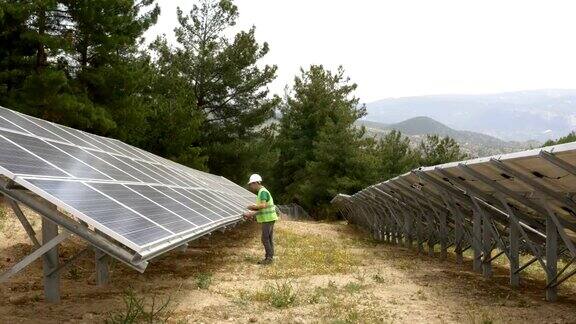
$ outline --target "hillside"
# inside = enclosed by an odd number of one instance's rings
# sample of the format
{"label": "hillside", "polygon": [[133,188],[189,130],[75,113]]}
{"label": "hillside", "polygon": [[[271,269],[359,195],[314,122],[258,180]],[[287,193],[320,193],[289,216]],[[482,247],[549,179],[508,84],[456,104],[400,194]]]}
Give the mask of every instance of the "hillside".
{"label": "hillside", "polygon": [[539,143],[534,141],[521,143],[519,142],[505,141],[488,135],[470,131],[455,130],[431,118],[419,116],[394,124],[386,124],[370,121],[358,121],[358,124],[366,127],[369,135],[378,137],[383,135],[393,129],[401,132],[410,138],[412,144],[416,145],[428,134],[436,134],[442,136],[448,136],[455,139],[466,153],[473,157],[494,155],[527,149],[531,147],[539,146]]}
{"label": "hillside", "polygon": [[516,141],[537,140],[542,142],[548,139],[554,139],[565,135],[576,128],[576,90],[562,90],[552,89],[514,92],[480,95],[443,95],[408,97],[384,99],[367,104],[368,118],[373,121],[388,124],[396,123],[419,116],[426,116],[434,119],[452,128],[468,130],[489,135],[509,141]]}

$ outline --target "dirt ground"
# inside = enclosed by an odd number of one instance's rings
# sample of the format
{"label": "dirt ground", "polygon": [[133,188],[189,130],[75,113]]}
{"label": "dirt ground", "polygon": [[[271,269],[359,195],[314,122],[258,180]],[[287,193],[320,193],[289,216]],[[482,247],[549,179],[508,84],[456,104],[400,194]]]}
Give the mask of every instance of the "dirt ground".
{"label": "dirt ground", "polygon": [[[115,319],[127,312],[126,300],[131,296],[149,310],[160,305],[167,305],[158,314],[158,318],[167,318],[169,323],[258,322],[304,323],[315,322],[342,323],[365,322],[424,323],[488,323],[515,322],[576,323],[576,283],[573,278],[562,286],[557,304],[543,301],[544,279],[538,269],[531,269],[523,279],[521,288],[516,290],[509,287],[505,264],[496,266],[494,279],[486,280],[471,271],[470,259],[460,266],[452,261],[443,262],[401,247],[377,243],[364,238],[364,234],[343,222],[335,223],[298,222],[285,220],[276,224],[277,259],[273,265],[261,266],[256,263],[262,256],[257,224],[244,224],[224,233],[219,233],[195,242],[184,252],[172,252],[152,262],[142,275],[115,262],[112,267],[111,283],[106,287],[95,286],[93,256],[89,252],[62,275],[62,304],[54,305],[44,304],[41,277],[41,262],[37,261],[29,268],[0,286],[0,323],[51,323],[70,322],[92,323]],[[6,211],[0,214],[0,271],[5,270],[32,250],[32,245],[12,214]],[[60,253],[63,261],[85,247],[78,239],[64,243]],[[38,231],[41,220],[26,211]]]}

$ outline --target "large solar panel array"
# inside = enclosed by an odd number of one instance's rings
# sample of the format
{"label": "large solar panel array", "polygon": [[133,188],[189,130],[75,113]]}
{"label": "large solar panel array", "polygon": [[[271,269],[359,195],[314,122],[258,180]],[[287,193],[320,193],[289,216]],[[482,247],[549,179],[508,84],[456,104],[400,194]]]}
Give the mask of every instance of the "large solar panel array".
{"label": "large solar panel array", "polygon": [[253,202],[255,196],[245,189],[222,177],[195,170],[152,154],[114,139],[98,136],[29,116],[0,107],[0,174],[6,177],[59,207],[74,219],[84,222],[93,230],[137,253],[138,258],[146,259],[164,250],[225,225],[239,221],[246,205]]}
{"label": "large solar panel array", "polygon": [[[533,263],[539,263],[547,275],[547,295],[550,300],[554,300],[558,285],[576,273],[576,269],[568,271],[576,259],[576,142],[543,148],[503,155],[457,162],[417,169],[392,179],[370,186],[351,196],[339,195],[333,199],[333,203],[348,220],[368,230],[375,239],[413,246],[414,241],[419,252],[424,252],[426,244],[430,255],[435,255],[435,247],[440,249],[440,258],[447,258],[447,248],[454,247],[457,261],[462,262],[462,253],[469,248],[474,252],[474,268],[487,276],[491,275],[491,261],[503,254],[510,263],[512,285],[518,285],[520,272]],[[530,254],[534,257],[526,264],[520,265],[518,255],[519,251]],[[566,266],[557,272],[557,256],[566,260]]]}

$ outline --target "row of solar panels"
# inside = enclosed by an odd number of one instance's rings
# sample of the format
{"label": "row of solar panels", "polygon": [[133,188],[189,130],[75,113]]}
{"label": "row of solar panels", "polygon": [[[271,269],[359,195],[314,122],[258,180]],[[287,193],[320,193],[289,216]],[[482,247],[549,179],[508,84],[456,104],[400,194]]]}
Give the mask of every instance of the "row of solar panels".
{"label": "row of solar panels", "polygon": [[[464,234],[470,244],[474,243],[472,223],[475,211],[480,210],[493,218],[496,237],[492,239],[495,246],[501,245],[503,249],[507,249],[508,230],[513,222],[512,217],[517,218],[524,234],[521,248],[540,257],[542,253],[533,249],[532,243],[545,245],[547,218],[556,220],[561,240],[562,252],[568,252],[572,257],[576,257],[576,172],[576,142],[498,156],[451,163],[417,169],[392,179],[370,186],[351,196],[339,195],[332,201],[348,219],[367,228],[373,233],[383,230],[390,231],[387,217],[403,217],[406,213],[426,226],[423,232],[430,233],[434,244],[441,240],[455,240],[455,223],[462,221]],[[447,229],[442,233],[438,222],[445,222]],[[393,219],[395,224],[405,225],[403,219]],[[404,235],[404,228],[395,228],[398,235]]]}
{"label": "row of solar panels", "polygon": [[220,225],[239,220],[246,205],[254,201],[254,194],[224,178],[186,167],[113,139],[98,136],[29,116],[0,107],[0,173],[54,204],[90,226],[136,252],[144,258],[167,245],[171,246],[203,232],[209,232]]}

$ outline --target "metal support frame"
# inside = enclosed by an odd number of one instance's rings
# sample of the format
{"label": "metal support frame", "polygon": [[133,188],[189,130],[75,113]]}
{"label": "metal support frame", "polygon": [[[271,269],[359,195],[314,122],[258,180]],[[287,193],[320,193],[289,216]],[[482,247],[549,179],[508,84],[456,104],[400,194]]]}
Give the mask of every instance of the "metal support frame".
{"label": "metal support frame", "polygon": [[[45,301],[51,303],[59,303],[61,298],[60,293],[60,272],[53,273],[59,266],[59,255],[58,246],[60,242],[57,243],[43,254],[43,277]],[[47,218],[43,217],[42,220],[42,241],[43,245],[58,237],[58,225]],[[48,205],[48,207],[57,211],[56,205]]]}
{"label": "metal support frame", "polygon": [[95,261],[96,281],[97,285],[102,286],[106,286],[109,282],[109,267],[110,259],[108,255],[104,252],[99,249],[95,248],[94,250],[95,254]]}
{"label": "metal support frame", "polygon": [[557,248],[558,240],[558,232],[556,226],[554,222],[551,218],[547,218],[546,223],[546,262],[547,274],[546,281],[547,285],[546,290],[546,301],[557,301],[557,285],[555,285],[556,281],[557,273],[558,246]]}
{"label": "metal support frame", "polygon": [[[557,297],[557,287],[563,282],[576,274],[576,240],[572,239],[571,232],[576,232],[576,222],[574,218],[566,217],[565,213],[576,214],[576,198],[573,192],[560,192],[550,189],[551,179],[525,169],[508,159],[492,159],[453,164],[417,169],[412,172],[369,187],[344,200],[351,206],[361,205],[372,210],[370,215],[378,215],[376,227],[384,229],[384,240],[414,248],[419,254],[424,252],[424,245],[428,245],[428,253],[434,255],[434,246],[440,245],[439,258],[446,259],[447,249],[454,247],[456,262],[461,263],[466,250],[473,249],[473,269],[488,278],[493,276],[492,262],[502,256],[506,256],[510,264],[509,279],[512,287],[519,287],[521,272],[537,261],[546,273],[546,299],[553,302]],[[576,166],[569,163],[546,151],[541,151],[537,156],[576,177]],[[520,264],[520,251],[526,251],[534,256],[528,261]],[[487,167],[499,173],[503,179],[486,176]],[[558,270],[558,259],[570,255],[571,259]],[[509,186],[509,182],[519,183],[522,187],[517,189]],[[367,224],[375,220],[367,219]],[[483,167],[478,170],[477,163]]]}
{"label": "metal support frame", "polygon": [[[65,231],[50,239],[46,235],[46,242],[44,239],[42,245],[19,262],[6,271],[0,275],[0,283],[6,282],[10,278],[22,270],[36,260],[41,257],[46,253],[65,240],[72,234]],[[50,267],[50,269],[57,269],[54,267]],[[51,271],[48,275],[52,275]]]}
{"label": "metal support frame", "polygon": [[62,264],[57,268],[56,268],[50,272],[50,276],[58,272],[63,273],[61,272],[71,266],[74,262],[84,255],[88,250],[89,252],[89,248],[85,248],[66,261],[66,262]]}
{"label": "metal support frame", "polygon": [[[148,263],[147,261],[133,262],[134,255],[127,250],[112,243],[98,233],[90,230],[85,225],[62,214],[55,205],[45,200],[41,199],[18,187],[14,186],[10,180],[0,178],[0,192],[4,195],[32,242],[38,248],[0,276],[0,282],[4,282],[25,268],[41,256],[43,260],[43,280],[45,301],[49,303],[57,303],[61,301],[60,288],[60,279],[62,271],[69,266],[89,249],[85,249],[71,258],[65,264],[60,264],[59,260],[58,245],[73,234],[77,235],[90,243],[98,251],[96,259],[97,280],[100,285],[108,282],[108,268],[109,256],[116,258],[132,268],[140,272],[144,271]],[[18,203],[24,204],[42,216],[42,243],[38,242],[35,232],[22,211]]]}
{"label": "metal support frame", "polygon": [[7,196],[6,195],[6,200],[15,214],[28,235],[30,239],[36,248],[40,248],[40,244],[36,236],[36,234],[34,230],[26,217],[18,205],[18,203],[13,199]]}

